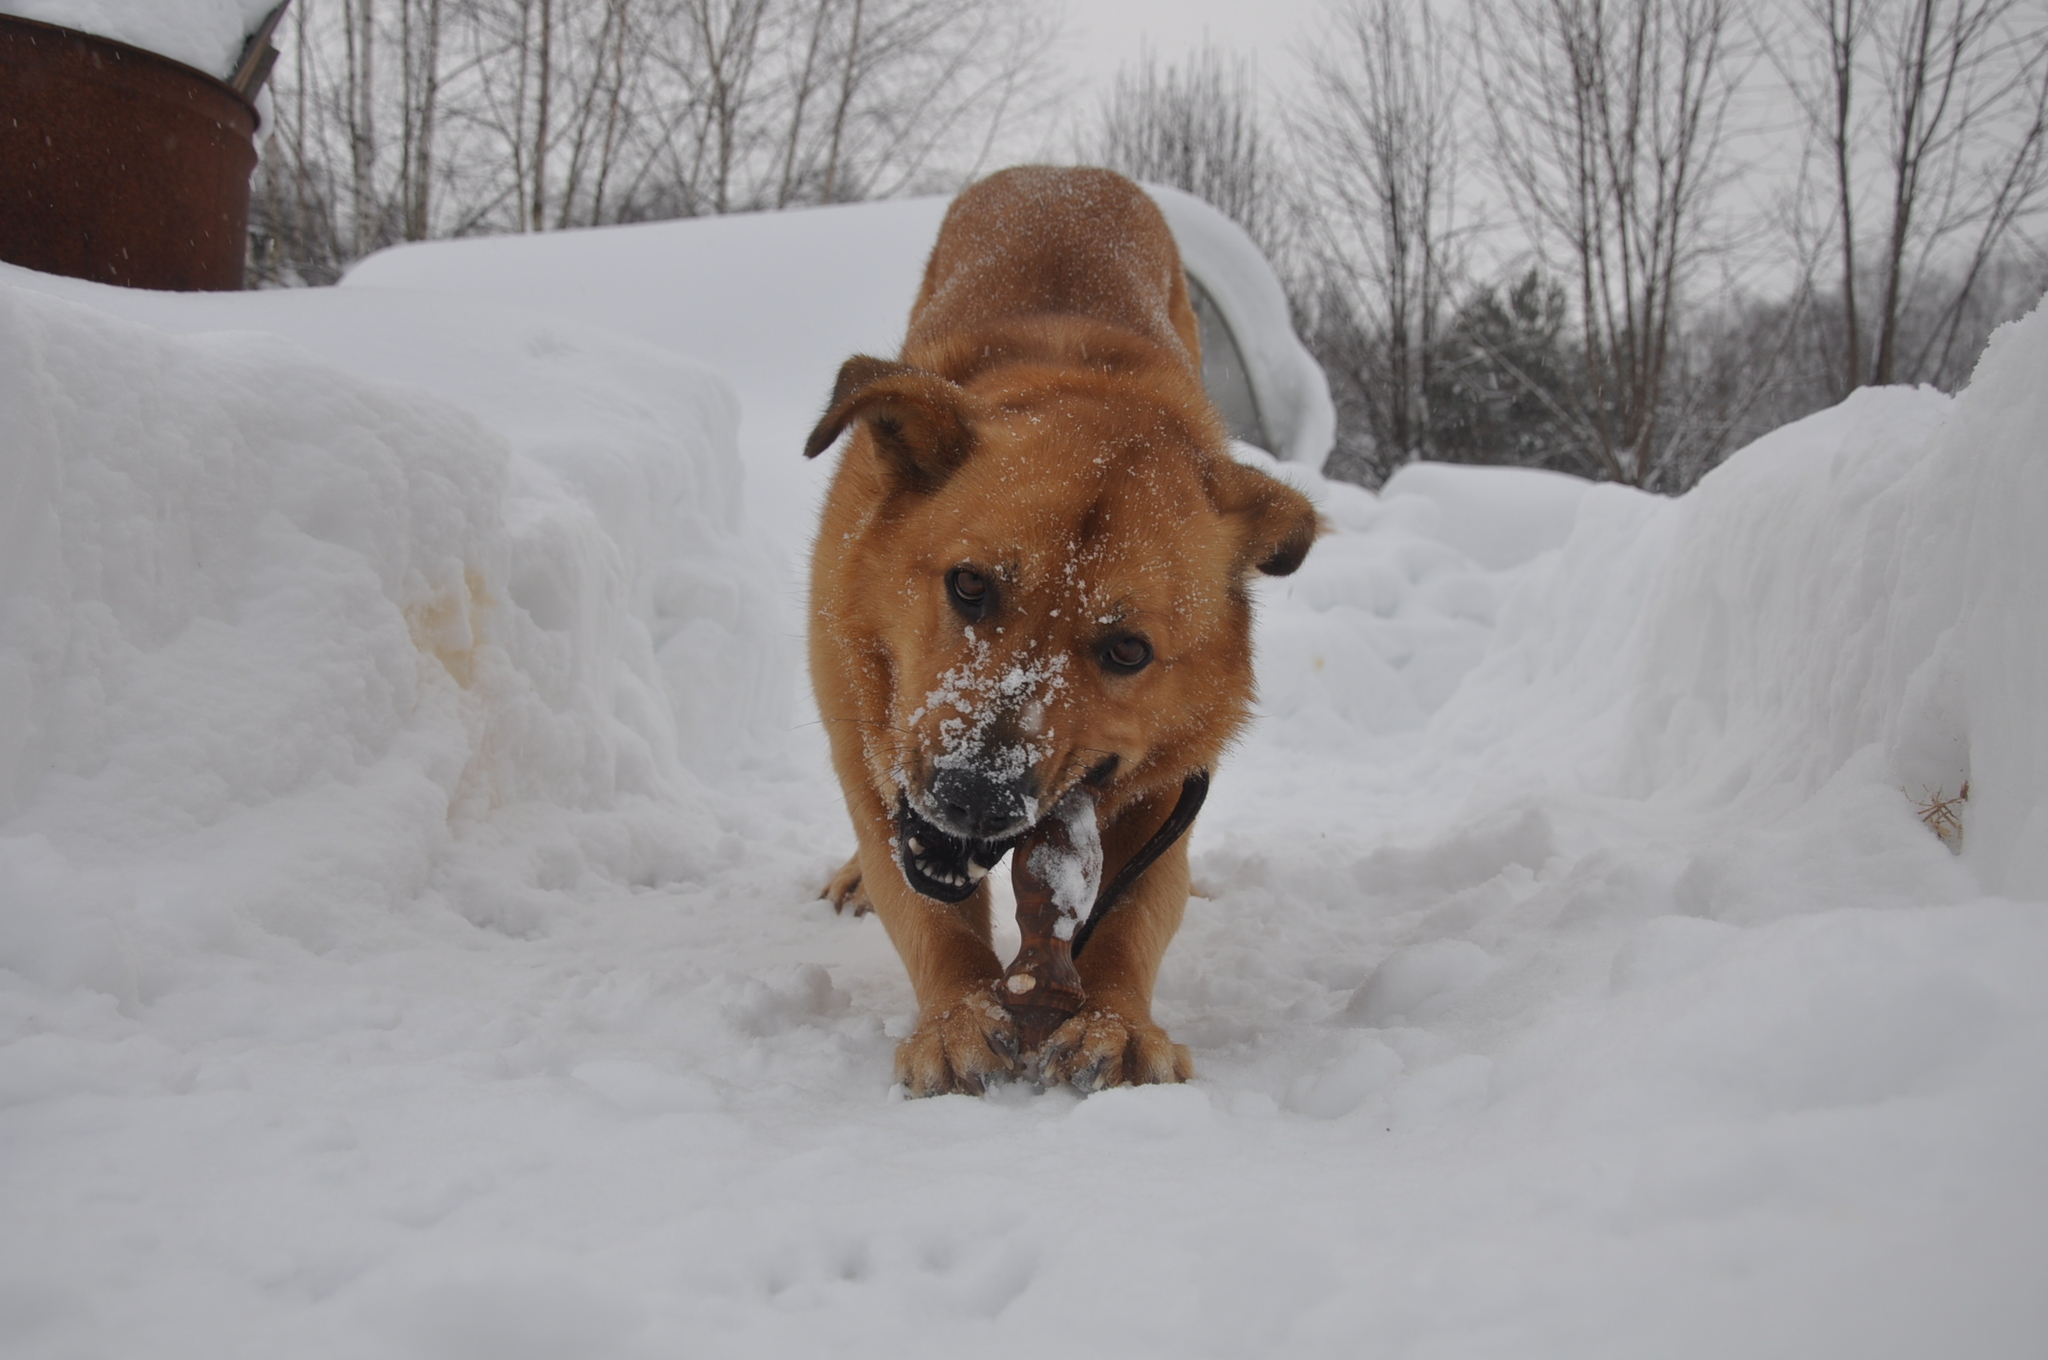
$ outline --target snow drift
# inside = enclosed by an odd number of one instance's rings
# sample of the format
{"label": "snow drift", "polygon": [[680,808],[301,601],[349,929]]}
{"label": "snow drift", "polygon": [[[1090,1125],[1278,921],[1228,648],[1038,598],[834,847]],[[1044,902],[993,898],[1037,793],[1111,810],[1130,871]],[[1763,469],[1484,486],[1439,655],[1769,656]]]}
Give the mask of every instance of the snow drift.
{"label": "snow drift", "polygon": [[[451,824],[602,811],[611,870],[629,881],[677,872],[701,852],[705,829],[674,811],[703,796],[690,772],[725,768],[784,725],[790,648],[778,639],[735,636],[764,597],[759,560],[740,537],[731,397],[709,376],[615,340],[586,353],[568,331],[468,330],[386,308],[375,322],[381,361],[459,391],[472,380],[509,436],[440,398],[347,375],[272,336],[228,332],[183,339],[11,287],[0,342],[10,455],[0,467],[0,808],[22,854],[110,868],[188,852],[233,869],[233,881],[151,882],[151,895],[204,898],[208,917],[289,915],[286,935],[345,936],[343,910],[392,910],[438,879],[461,895]],[[20,897],[11,924],[34,941],[94,929],[58,894],[42,918]],[[603,411],[622,378],[644,392],[638,412]],[[346,318],[322,316],[328,345],[348,347]],[[31,974],[39,957],[9,957]]]}
{"label": "snow drift", "polygon": [[[734,395],[801,391],[807,421],[841,345],[811,374],[763,350],[806,299],[638,284],[644,233],[587,234],[573,269],[482,298],[363,286],[294,295],[146,296],[0,269],[0,1203],[0,1335],[9,1354],[285,1355],[1034,1354],[1053,1342],[1111,1355],[2034,1355],[2048,1332],[2037,1282],[2048,1204],[2037,1151],[2048,1126],[2048,898],[2043,423],[2048,313],[2001,330],[1966,393],[1872,391],[1752,445],[1679,501],[1512,470],[1409,468],[1378,496],[1275,465],[1321,498],[1334,528],[1295,578],[1261,585],[1261,723],[1220,777],[1193,846],[1198,895],[1160,981],[1160,1019],[1194,1048],[1202,1079],[1187,1088],[894,1101],[885,1084],[911,996],[878,924],[835,919],[813,894],[852,844],[796,674],[794,578],[809,488],[755,464]],[[732,328],[732,384],[634,332],[651,295],[704,336]],[[702,223],[828,259],[850,218]],[[1969,784],[1959,858],[1918,815]],[[892,345],[908,294],[831,324]]]}

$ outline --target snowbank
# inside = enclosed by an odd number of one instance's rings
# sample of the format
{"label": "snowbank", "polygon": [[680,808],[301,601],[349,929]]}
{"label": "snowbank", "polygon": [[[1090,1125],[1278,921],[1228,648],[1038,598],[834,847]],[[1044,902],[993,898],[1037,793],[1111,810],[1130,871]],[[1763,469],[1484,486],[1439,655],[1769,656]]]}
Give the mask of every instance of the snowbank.
{"label": "snowbank", "polygon": [[1639,795],[1684,796],[1710,806],[1750,805],[1754,813],[1773,817],[1809,799],[1853,763],[1868,756],[1873,774],[1920,804],[1967,795],[1965,856],[1992,891],[2048,899],[2048,603],[2048,555],[2039,526],[2048,520],[2048,473],[2042,470],[2040,431],[2048,414],[2048,313],[2039,311],[2000,330],[1964,395],[1953,402],[1933,390],[1861,390],[1840,406],[1773,433],[1729,461],[1687,498],[1669,572],[1647,608],[1652,630],[1630,694],[1621,786]]}
{"label": "snowbank", "polygon": [[1379,492],[1383,501],[1415,496],[1435,508],[1429,532],[1486,570],[1499,571],[1522,565],[1546,550],[1563,547],[1571,535],[1582,500],[1593,484],[1568,475],[1537,469],[1413,462],[1398,468]]}
{"label": "snowbank", "polygon": [[[1279,730],[1310,746],[1347,694],[1357,709],[1345,720],[1400,732],[1428,723],[1435,741],[1488,750],[1493,778],[1551,779],[1567,765],[1586,789],[1757,823],[1787,815],[1850,770],[1922,804],[1967,794],[1967,860],[1995,892],[2048,897],[2040,854],[2048,679],[2037,628],[2048,565],[2032,527],[2048,514],[2038,451],[2041,376],[2048,370],[2048,317],[2039,312],[2000,331],[1967,394],[1955,400],[1931,389],[1872,389],[1755,442],[1676,502],[1535,471],[1415,464],[1398,472],[1376,499],[1331,486],[1326,511],[1349,533],[1321,544],[1294,590],[1316,617],[1271,617],[1262,677]],[[1333,638],[1372,639],[1390,666],[1358,658],[1329,674]],[[1442,548],[1436,557],[1383,532],[1394,522]],[[1308,690],[1324,696],[1309,724],[1292,724]],[[1412,673],[1411,654],[1452,669],[1437,677]],[[1305,675],[1302,638],[1317,648]]]}
{"label": "snowbank", "polygon": [[225,80],[232,73],[247,38],[275,5],[276,0],[0,0],[0,12],[68,27],[161,54]]}
{"label": "snowbank", "polygon": [[[773,612],[760,562],[740,536],[731,397],[714,379],[629,343],[402,305],[324,310],[318,321],[328,347],[375,349],[376,361],[442,393],[355,377],[280,339],[307,299],[219,299],[214,313],[272,329],[180,337],[11,286],[0,292],[0,406],[10,412],[10,454],[0,468],[0,806],[13,873],[8,964],[39,977],[52,939],[123,937],[144,893],[154,924],[206,931],[247,912],[290,937],[341,938],[435,887],[473,917],[514,919],[524,909],[506,883],[466,883],[455,831],[553,838],[512,875],[537,884],[591,862],[624,881],[657,881],[703,862],[710,826],[675,814],[703,798],[692,772],[724,771],[786,725],[791,647],[759,621]],[[67,283],[60,290],[205,322],[206,306]],[[55,865],[100,875],[114,929],[70,901]],[[465,389],[498,430],[449,402]]]}
{"label": "snowbank", "polygon": [[1943,458],[1931,457],[1950,412],[1950,399],[1931,391],[1886,389],[1861,391],[1844,404],[1768,435],[1717,471],[1686,501],[1667,578],[1645,604],[1651,632],[1633,690],[1622,786],[1643,795],[1665,790],[1730,804],[1753,801],[1768,815],[1810,799],[1858,751],[1878,743],[1912,789],[1958,793],[1968,776],[1964,716],[1950,680],[1960,676],[1940,642],[1959,597],[1954,550],[1965,541]]}
{"label": "snowbank", "polygon": [[[1965,518],[1955,596],[1947,602],[1928,592],[1924,607],[1930,615],[1960,605],[1960,632],[1948,667],[1966,671],[1963,697],[1968,713],[1972,840],[1967,856],[1989,885],[2015,895],[2048,899],[2048,590],[2048,534],[2048,460],[2043,457],[2042,433],[2048,424],[2048,310],[2040,308],[1994,335],[1943,438],[1941,458]],[[1934,519],[1930,509],[1921,540],[1929,554],[1958,552],[1955,525]],[[1939,700],[1955,702],[1951,688]]]}

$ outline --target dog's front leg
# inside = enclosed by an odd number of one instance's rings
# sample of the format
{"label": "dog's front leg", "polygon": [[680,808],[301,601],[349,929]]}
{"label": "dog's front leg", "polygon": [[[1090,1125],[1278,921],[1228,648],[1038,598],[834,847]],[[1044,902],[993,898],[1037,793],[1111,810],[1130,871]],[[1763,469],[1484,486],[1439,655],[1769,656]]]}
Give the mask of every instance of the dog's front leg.
{"label": "dog's front leg", "polygon": [[[1040,1052],[1038,1077],[1047,1087],[1068,1081],[1085,1092],[1116,1085],[1181,1082],[1194,1076],[1191,1053],[1151,1019],[1151,1000],[1161,960],[1184,915],[1189,886],[1186,838],[1180,839],[1149,868],[1095,930],[1077,964],[1087,998],[1080,1011],[1056,1030]],[[1134,818],[1104,837],[1105,851],[1111,865],[1128,858],[1163,816]]]}
{"label": "dog's front leg", "polygon": [[994,986],[1002,970],[990,943],[990,893],[985,883],[963,902],[948,905],[916,894],[906,884],[885,835],[861,841],[862,886],[908,970],[919,1006],[918,1027],[896,1050],[896,1076],[911,1096],[925,1096],[956,1092],[980,1094],[989,1081],[1013,1075],[1018,1065],[1015,1022],[996,998]]}

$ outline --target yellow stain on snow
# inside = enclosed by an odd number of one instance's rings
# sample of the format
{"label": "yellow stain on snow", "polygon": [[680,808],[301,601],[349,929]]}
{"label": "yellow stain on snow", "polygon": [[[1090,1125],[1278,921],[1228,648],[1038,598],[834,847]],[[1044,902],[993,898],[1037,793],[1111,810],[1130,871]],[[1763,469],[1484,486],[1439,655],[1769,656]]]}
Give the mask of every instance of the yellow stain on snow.
{"label": "yellow stain on snow", "polygon": [[464,567],[464,589],[445,591],[426,602],[408,607],[405,613],[411,635],[420,651],[437,659],[459,686],[468,689],[474,681],[477,650],[485,640],[481,619],[490,602],[481,574],[474,567]]}

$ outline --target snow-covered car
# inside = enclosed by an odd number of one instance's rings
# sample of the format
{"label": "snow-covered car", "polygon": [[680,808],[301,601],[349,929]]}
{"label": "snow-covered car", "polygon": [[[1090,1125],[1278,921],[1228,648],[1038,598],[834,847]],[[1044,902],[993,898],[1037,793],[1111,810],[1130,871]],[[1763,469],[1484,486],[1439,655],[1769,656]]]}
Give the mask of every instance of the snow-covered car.
{"label": "snow-covered car", "polygon": [[[735,379],[748,417],[741,436],[751,475],[797,476],[795,454],[847,353],[894,353],[948,198],[924,198],[559,232],[417,243],[388,248],[354,265],[343,285],[431,289],[518,302],[569,319],[607,327],[677,351]],[[1326,379],[1292,331],[1287,301],[1272,268],[1244,230],[1213,207],[1173,188],[1150,186],[1179,243],[1202,328],[1205,381],[1237,437],[1284,460],[1319,468],[1334,438],[1335,417]]]}

